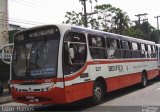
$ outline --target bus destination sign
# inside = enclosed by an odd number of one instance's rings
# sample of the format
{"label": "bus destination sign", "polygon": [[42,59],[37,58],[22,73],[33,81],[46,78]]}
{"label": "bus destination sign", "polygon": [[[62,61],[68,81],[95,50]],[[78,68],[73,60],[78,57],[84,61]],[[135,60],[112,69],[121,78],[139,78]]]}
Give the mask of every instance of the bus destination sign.
{"label": "bus destination sign", "polygon": [[19,34],[15,37],[15,41],[22,41],[28,38],[28,39],[42,37],[43,36],[52,35],[56,32],[54,31],[58,31],[58,29],[56,30],[53,28],[49,28],[51,29],[46,29],[36,30],[32,32],[23,32]]}
{"label": "bus destination sign", "polygon": [[53,29],[49,29],[45,30],[47,29],[43,30],[37,31],[30,33],[29,34],[29,38],[34,38],[44,36],[50,35],[54,34],[54,29],[52,28]]}

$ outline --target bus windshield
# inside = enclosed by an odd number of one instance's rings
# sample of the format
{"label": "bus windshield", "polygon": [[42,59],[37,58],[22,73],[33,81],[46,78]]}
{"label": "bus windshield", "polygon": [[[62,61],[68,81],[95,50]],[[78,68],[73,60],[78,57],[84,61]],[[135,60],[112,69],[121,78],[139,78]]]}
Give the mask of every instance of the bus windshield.
{"label": "bus windshield", "polygon": [[57,75],[57,66],[59,42],[59,38],[54,38],[53,39],[54,35],[49,35],[46,37],[40,37],[32,39],[29,41],[21,41],[16,44],[15,44],[13,52],[12,67],[12,79],[28,79],[50,77],[56,77]]}

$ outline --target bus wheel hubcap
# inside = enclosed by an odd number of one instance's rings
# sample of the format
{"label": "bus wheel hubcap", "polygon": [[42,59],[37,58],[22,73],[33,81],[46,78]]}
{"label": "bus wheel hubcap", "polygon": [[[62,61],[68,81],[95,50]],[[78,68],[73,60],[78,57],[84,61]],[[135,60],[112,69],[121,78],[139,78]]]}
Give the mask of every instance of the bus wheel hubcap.
{"label": "bus wheel hubcap", "polygon": [[145,87],[146,83],[146,79],[144,75],[143,77],[143,84]]}
{"label": "bus wheel hubcap", "polygon": [[100,100],[102,95],[102,91],[100,87],[97,87],[95,90],[95,95],[98,101]]}

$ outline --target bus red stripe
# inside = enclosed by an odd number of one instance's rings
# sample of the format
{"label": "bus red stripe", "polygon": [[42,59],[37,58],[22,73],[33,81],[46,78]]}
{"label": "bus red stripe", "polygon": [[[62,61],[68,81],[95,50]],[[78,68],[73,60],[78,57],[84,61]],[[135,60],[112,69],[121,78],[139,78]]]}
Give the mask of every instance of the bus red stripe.
{"label": "bus red stripe", "polygon": [[[140,59],[132,60],[122,60],[118,59],[120,60],[98,60],[90,61],[86,62],[86,63],[82,69],[74,74],[70,76],[66,76],[63,80],[63,78],[55,78],[45,79],[48,80],[52,80],[49,82],[58,82],[69,81],[74,79],[80,76],[86,69],[88,65],[104,64],[108,64],[119,63],[123,63],[136,62],[140,62],[153,61],[157,61],[157,59],[144,59],[138,60]],[[15,81],[11,81],[14,83],[23,83],[27,81],[13,80]],[[42,80],[38,80],[35,82],[40,83],[44,83],[45,82],[43,78]]]}

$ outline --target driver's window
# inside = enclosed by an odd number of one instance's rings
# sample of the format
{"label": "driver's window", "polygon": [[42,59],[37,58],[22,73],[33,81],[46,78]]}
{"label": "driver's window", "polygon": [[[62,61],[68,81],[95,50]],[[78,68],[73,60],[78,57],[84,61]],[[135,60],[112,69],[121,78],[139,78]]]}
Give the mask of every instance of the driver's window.
{"label": "driver's window", "polygon": [[85,63],[87,58],[87,54],[86,39],[84,34],[83,33],[71,32],[67,32],[64,38],[63,55],[63,70],[65,75],[68,75],[72,73],[77,71],[83,67]]}

